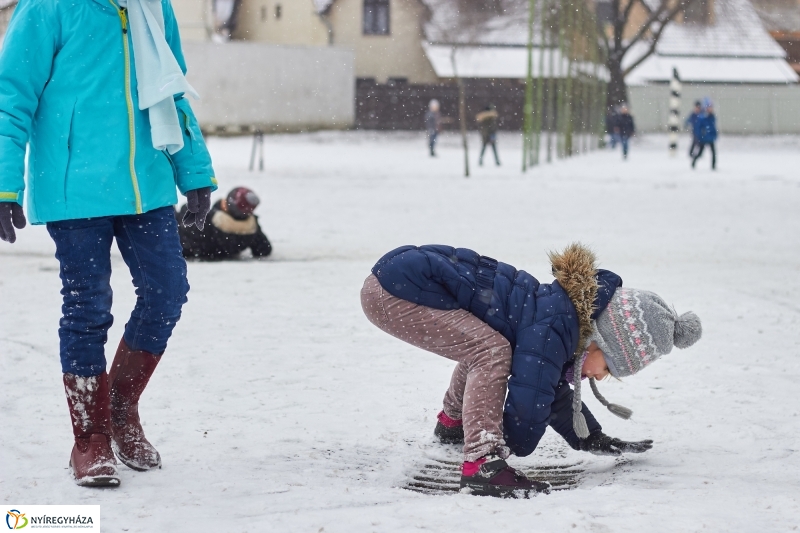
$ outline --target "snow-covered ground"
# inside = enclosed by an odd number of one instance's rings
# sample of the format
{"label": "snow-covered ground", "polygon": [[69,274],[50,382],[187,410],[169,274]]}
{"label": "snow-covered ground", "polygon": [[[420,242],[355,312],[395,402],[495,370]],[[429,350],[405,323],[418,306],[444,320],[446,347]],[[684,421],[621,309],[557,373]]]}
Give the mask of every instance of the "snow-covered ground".
{"label": "snow-covered ground", "polygon": [[[0,245],[0,502],[26,504],[100,504],[104,531],[193,532],[529,531],[556,532],[792,531],[800,527],[800,281],[800,138],[722,138],[717,172],[711,172],[707,155],[692,172],[686,155],[668,158],[663,135],[635,141],[627,163],[614,151],[595,152],[520,173],[519,136],[501,135],[502,168],[474,166],[471,179],[462,178],[458,138],[445,135],[437,159],[428,158],[421,135],[350,132],[265,137],[266,171],[247,172],[250,139],[210,139],[222,190],[244,184],[257,190],[264,202],[257,213],[276,250],[271,260],[189,264],[191,295],[169,348],[144,397],[141,410],[148,436],[163,455],[164,469],[141,474],[121,466],[122,488],[98,491],[73,485],[67,467],[71,436],[58,359],[59,279],[52,246],[42,226],[24,229],[15,245]],[[431,433],[453,363],[399,342],[373,327],[360,312],[359,289],[372,264],[385,252],[401,244],[445,243],[475,249],[551,281],[545,252],[576,240],[593,245],[604,267],[620,273],[628,286],[657,291],[681,311],[694,310],[704,320],[704,339],[689,351],[675,351],[633,378],[600,385],[606,397],[636,411],[632,422],[614,418],[588,394],[587,401],[609,434],[623,438],[656,440],[653,451],[616,460],[572,451],[549,431],[539,452],[511,463],[519,467],[578,465],[577,487],[526,501],[506,501],[462,495],[429,496],[400,488],[431,458],[458,459],[457,448],[435,446]],[[108,350],[115,348],[134,298],[125,267],[115,251],[115,321]]]}

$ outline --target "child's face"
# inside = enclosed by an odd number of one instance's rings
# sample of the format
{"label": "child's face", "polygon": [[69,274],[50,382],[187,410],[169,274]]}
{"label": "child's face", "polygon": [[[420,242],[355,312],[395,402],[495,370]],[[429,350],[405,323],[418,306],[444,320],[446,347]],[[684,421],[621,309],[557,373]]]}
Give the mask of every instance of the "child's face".
{"label": "child's face", "polygon": [[593,378],[600,381],[609,375],[609,370],[602,352],[594,341],[587,348],[588,353],[582,368],[582,377]]}

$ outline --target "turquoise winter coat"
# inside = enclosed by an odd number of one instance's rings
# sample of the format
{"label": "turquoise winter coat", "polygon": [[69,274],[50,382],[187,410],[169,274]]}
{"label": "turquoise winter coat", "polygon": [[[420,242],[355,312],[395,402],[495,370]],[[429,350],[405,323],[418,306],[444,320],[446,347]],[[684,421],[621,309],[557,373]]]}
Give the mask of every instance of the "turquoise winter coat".
{"label": "turquoise winter coat", "polygon": [[[176,95],[176,107],[184,132],[184,148],[170,156],[152,146],[148,111],[139,111],[133,48],[127,26],[127,13],[112,0],[20,0],[11,20],[0,55],[0,201],[23,202],[26,143],[30,142],[28,169],[28,215],[34,225],[60,220],[141,213],[177,203],[176,187],[182,192],[216,185],[210,157],[188,100]],[[182,69],[186,71],[177,24],[170,0],[162,0],[165,25],[165,37]]]}

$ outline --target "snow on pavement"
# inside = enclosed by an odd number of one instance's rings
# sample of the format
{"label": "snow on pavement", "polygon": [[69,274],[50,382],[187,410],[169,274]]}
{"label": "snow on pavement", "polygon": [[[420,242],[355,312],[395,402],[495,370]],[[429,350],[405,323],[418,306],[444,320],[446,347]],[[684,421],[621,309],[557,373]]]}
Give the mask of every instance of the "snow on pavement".
{"label": "snow on pavement", "polygon": [[[191,292],[167,352],[141,402],[146,433],[162,454],[164,469],[140,474],[120,465],[122,487],[95,491],[74,486],[67,468],[71,434],[58,361],[59,277],[52,244],[43,227],[26,227],[15,245],[0,245],[0,502],[28,504],[100,504],[104,531],[234,532],[489,531],[791,531],[800,528],[800,401],[795,393],[800,372],[800,138],[793,137],[721,138],[717,172],[712,172],[706,155],[691,172],[686,154],[668,158],[664,135],[637,139],[626,163],[616,151],[595,152],[520,173],[519,135],[501,135],[499,146],[504,165],[476,167],[476,138],[472,138],[473,177],[463,179],[458,137],[444,135],[436,160],[425,156],[425,139],[417,133],[329,133],[265,136],[266,170],[248,173],[249,138],[212,138],[209,143],[223,192],[238,184],[253,187],[263,199],[257,214],[276,251],[269,260],[189,264]],[[589,395],[586,401],[612,437],[656,440],[652,452],[615,459],[572,451],[550,430],[535,455],[511,459],[514,466],[575,465],[581,470],[576,488],[524,501],[507,501],[461,495],[431,496],[401,489],[429,458],[459,459],[457,448],[436,446],[431,434],[453,363],[402,343],[374,328],[361,313],[358,291],[372,264],[386,251],[403,244],[443,243],[472,248],[551,281],[545,253],[575,240],[593,245],[604,267],[618,272],[628,286],[656,291],[681,312],[693,309],[704,322],[704,339],[687,351],[676,350],[634,378],[600,384],[605,397],[635,410],[633,421],[617,420]],[[124,263],[114,251],[114,324],[108,340],[110,357],[134,300]]]}

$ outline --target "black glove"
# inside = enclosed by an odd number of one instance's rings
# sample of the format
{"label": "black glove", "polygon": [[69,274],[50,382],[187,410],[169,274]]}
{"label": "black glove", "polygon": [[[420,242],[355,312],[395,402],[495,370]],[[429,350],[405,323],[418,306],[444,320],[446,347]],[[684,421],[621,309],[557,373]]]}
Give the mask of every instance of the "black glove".
{"label": "black glove", "polygon": [[191,190],[186,193],[187,203],[187,211],[183,218],[183,225],[188,228],[194,223],[198,230],[202,231],[204,227],[206,217],[210,209],[210,201],[211,187],[205,187],[199,189]]}
{"label": "black glove", "polygon": [[21,229],[26,226],[26,219],[24,215],[23,208],[15,202],[0,202],[0,239],[13,244],[16,240],[16,233],[14,228]]}
{"label": "black glove", "polygon": [[653,440],[646,440],[634,442],[625,441],[605,435],[601,430],[591,434],[585,439],[580,439],[580,450],[589,452],[598,455],[607,455],[618,456],[624,453],[642,453],[652,448]]}

